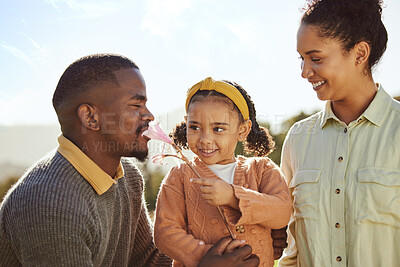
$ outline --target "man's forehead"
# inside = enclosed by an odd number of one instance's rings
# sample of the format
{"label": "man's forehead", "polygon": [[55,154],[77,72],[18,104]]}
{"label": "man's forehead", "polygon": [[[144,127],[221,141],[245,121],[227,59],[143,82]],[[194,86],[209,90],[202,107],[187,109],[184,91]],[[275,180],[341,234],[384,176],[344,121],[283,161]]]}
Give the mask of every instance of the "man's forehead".
{"label": "man's forehead", "polygon": [[119,82],[136,82],[145,85],[145,82],[143,77],[141,74],[140,70],[136,68],[127,68],[123,69],[117,70],[113,72],[114,75],[118,81]]}

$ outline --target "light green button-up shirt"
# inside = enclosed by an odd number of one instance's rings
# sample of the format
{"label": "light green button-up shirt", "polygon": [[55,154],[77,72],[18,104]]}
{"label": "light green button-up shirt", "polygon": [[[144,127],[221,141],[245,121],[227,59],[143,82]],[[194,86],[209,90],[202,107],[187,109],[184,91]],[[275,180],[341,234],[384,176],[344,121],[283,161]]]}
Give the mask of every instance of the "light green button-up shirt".
{"label": "light green button-up shirt", "polygon": [[289,132],[284,143],[281,166],[287,180],[293,204],[292,218],[289,224],[288,245],[278,265],[283,266],[356,266],[369,267],[388,266],[393,267],[400,266],[400,103],[393,99],[380,87],[371,104],[357,120],[347,125],[339,120],[332,111],[328,100],[325,110],[295,124]]}

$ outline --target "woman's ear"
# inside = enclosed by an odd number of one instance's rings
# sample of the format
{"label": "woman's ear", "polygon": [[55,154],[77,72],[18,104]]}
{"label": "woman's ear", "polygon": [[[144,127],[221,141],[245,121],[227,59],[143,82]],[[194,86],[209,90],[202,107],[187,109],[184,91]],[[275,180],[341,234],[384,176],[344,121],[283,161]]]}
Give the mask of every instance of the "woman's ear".
{"label": "woman's ear", "polygon": [[252,124],[253,123],[249,120],[245,120],[239,127],[239,130],[238,141],[245,141],[247,137],[251,130]]}
{"label": "woman's ear", "polygon": [[92,106],[88,104],[83,104],[78,107],[77,113],[80,121],[83,127],[94,131],[98,131],[100,128],[100,123],[99,119],[100,117],[97,110]]}
{"label": "woman's ear", "polygon": [[361,41],[354,46],[355,55],[356,57],[355,62],[356,66],[359,65],[364,66],[362,65],[368,64],[368,60],[370,55],[370,46],[367,42],[363,41]]}

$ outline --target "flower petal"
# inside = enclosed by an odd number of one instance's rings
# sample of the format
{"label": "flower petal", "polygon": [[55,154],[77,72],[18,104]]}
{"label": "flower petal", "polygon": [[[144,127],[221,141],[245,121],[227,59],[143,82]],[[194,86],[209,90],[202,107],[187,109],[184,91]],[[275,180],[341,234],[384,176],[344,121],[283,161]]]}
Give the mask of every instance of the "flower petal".
{"label": "flower petal", "polygon": [[171,139],[169,137],[162,129],[159,123],[151,123],[146,131],[143,132],[143,135],[148,137],[149,138],[165,142],[169,144],[171,144],[173,143]]}

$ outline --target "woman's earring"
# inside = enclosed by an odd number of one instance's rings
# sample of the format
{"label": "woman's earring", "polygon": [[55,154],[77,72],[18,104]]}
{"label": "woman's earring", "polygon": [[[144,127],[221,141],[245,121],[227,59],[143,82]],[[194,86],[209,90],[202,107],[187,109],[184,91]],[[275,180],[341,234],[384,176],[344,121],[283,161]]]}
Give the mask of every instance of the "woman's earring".
{"label": "woman's earring", "polygon": [[357,60],[356,62],[356,66],[357,65],[361,64],[360,60]]}

